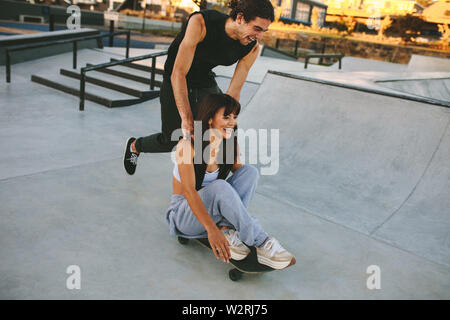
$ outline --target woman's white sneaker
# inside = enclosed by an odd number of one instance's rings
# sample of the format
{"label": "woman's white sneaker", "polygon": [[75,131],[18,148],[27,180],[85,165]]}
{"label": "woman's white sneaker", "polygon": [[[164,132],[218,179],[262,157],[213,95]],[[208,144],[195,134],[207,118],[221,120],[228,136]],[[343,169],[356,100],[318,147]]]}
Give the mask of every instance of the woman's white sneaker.
{"label": "woman's white sneaker", "polygon": [[264,244],[259,247],[256,247],[258,263],[263,264],[275,269],[283,269],[296,263],[295,257],[281,246],[279,242],[274,238],[269,238]]}
{"label": "woman's white sneaker", "polygon": [[224,229],[222,231],[228,241],[231,255],[231,259],[232,259],[237,261],[245,259],[250,253],[250,249],[239,239],[239,233],[236,231],[232,229]]}

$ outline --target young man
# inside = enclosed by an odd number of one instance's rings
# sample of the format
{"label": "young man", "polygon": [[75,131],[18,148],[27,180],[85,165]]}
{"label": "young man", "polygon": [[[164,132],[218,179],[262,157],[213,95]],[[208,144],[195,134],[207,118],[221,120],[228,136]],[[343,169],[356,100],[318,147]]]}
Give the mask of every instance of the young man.
{"label": "young man", "polygon": [[133,175],[136,169],[137,159],[140,153],[171,152],[179,140],[171,140],[172,131],[181,128],[185,139],[194,133],[194,117],[197,111],[198,105],[204,96],[210,93],[220,93],[212,69],[219,65],[227,66],[238,62],[228,89],[226,93],[230,95],[239,101],[241,90],[250,69],[257,57],[259,52],[258,42],[274,19],[274,10],[270,0],[232,0],[230,4],[231,11],[230,16],[213,10],[204,10],[196,12],[190,15],[188,22],[169,47],[167,59],[164,68],[163,82],[160,90],[162,132],[136,139],[132,137],[128,139],[125,150],[124,161],[124,167],[128,174]]}

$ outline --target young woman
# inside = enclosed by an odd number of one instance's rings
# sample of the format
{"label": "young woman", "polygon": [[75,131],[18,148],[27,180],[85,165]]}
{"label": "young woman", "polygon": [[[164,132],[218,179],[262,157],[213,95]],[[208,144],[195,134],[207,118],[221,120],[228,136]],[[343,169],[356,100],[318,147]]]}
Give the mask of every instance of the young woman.
{"label": "young woman", "polygon": [[[230,258],[236,260],[242,260],[251,252],[247,246],[255,246],[257,250],[258,261],[275,269],[282,269],[294,264],[295,260],[294,256],[283,248],[275,238],[268,236],[257,220],[249,214],[248,207],[255,190],[259,176],[256,168],[249,165],[244,165],[240,163],[237,137],[232,134],[237,128],[237,117],[240,111],[240,104],[228,94],[210,94],[204,98],[200,105],[196,118],[202,125],[202,136],[194,136],[194,140],[202,147],[200,151],[194,148],[194,141],[183,139],[179,141],[176,150],[176,163],[173,170],[173,192],[169,209],[166,214],[166,218],[169,225],[171,234],[188,238],[207,238],[216,257],[228,262]],[[227,163],[227,152],[233,152],[232,157],[233,161]],[[232,174],[228,179],[227,177],[231,170]]]}

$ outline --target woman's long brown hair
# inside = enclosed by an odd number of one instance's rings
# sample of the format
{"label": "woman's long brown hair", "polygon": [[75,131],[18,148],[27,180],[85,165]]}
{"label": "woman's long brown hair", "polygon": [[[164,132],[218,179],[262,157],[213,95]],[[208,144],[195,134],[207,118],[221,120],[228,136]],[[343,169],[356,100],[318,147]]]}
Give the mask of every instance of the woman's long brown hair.
{"label": "woman's long brown hair", "polygon": [[[201,102],[195,119],[197,121],[201,121],[202,125],[202,136],[198,137],[195,134],[194,139],[197,141],[201,140],[202,149],[199,156],[202,158],[202,165],[206,164],[205,159],[203,159],[203,154],[206,147],[210,144],[209,133],[209,122],[222,107],[225,107],[224,114],[226,116],[230,114],[239,115],[241,108],[241,104],[228,94],[210,94],[205,96]],[[234,127],[234,133],[230,139],[223,139],[221,144],[219,153],[217,159],[222,161],[219,164],[219,172],[226,170],[231,168],[237,155],[237,136],[236,134],[237,126]],[[233,163],[227,163],[227,158],[226,154],[228,149],[227,144],[233,142]],[[195,150],[197,159],[198,150]]]}

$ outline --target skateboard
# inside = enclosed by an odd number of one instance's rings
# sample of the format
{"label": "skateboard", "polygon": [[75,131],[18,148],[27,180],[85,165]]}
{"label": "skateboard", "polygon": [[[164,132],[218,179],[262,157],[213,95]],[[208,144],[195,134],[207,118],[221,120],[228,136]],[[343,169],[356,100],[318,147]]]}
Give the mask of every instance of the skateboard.
{"label": "skateboard", "polygon": [[[241,279],[243,274],[246,273],[253,274],[270,272],[276,270],[268,266],[261,264],[257,261],[257,255],[255,247],[248,247],[251,251],[249,255],[245,259],[238,261],[231,259],[229,260],[231,265],[235,267],[229,271],[229,278],[233,281],[237,281]],[[197,239],[191,239],[196,241],[202,245],[212,251],[209,242],[207,238],[199,238]],[[178,236],[178,240],[180,244],[187,245],[190,239],[179,237]]]}

